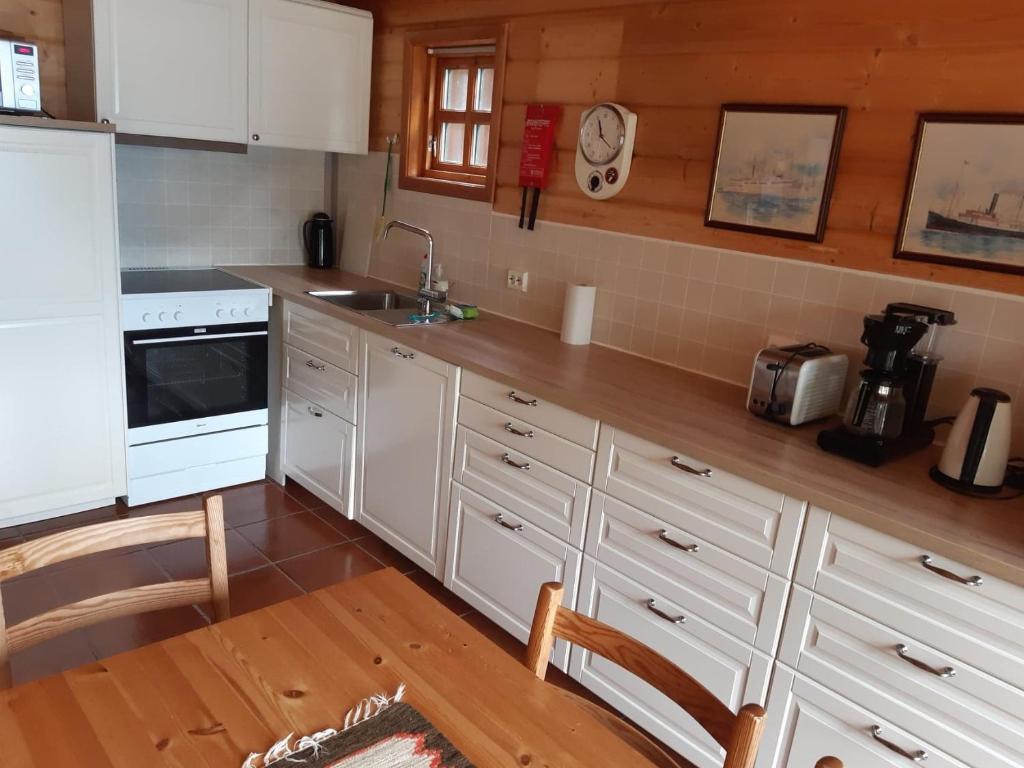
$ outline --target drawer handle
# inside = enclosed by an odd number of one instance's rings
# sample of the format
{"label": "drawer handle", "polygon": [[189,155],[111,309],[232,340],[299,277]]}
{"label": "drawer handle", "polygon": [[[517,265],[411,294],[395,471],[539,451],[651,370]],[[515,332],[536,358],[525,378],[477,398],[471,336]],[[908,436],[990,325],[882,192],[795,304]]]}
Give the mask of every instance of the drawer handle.
{"label": "drawer handle", "polygon": [[314,360],[307,360],[305,365],[310,368],[322,372],[326,372],[326,365],[324,364],[317,365]]}
{"label": "drawer handle", "polygon": [[933,558],[929,555],[921,555],[920,562],[924,568],[947,579],[951,580],[970,587],[979,587],[983,585],[983,580],[981,576],[975,575],[968,577],[964,577],[943,568],[934,565]]}
{"label": "drawer handle", "polygon": [[950,666],[942,667],[934,667],[924,662],[914,658],[910,655],[908,646],[904,644],[898,644],[895,648],[897,655],[914,666],[931,674],[941,678],[953,678],[956,674],[956,669]]}
{"label": "drawer handle", "polygon": [[530,462],[518,463],[511,458],[510,454],[504,453],[501,458],[502,462],[518,470],[529,471],[531,468]]}
{"label": "drawer handle", "polygon": [[517,436],[528,438],[534,438],[534,430],[521,431],[513,426],[512,422],[507,422],[504,426],[505,431]]}
{"label": "drawer handle", "polygon": [[668,544],[676,548],[689,553],[696,553],[700,549],[699,544],[694,543],[684,545],[670,538],[667,530],[663,529],[658,533],[658,538]]}
{"label": "drawer handle", "polygon": [[538,406],[538,401],[534,399],[527,400],[517,395],[516,391],[510,391],[507,396],[507,398],[519,404],[534,407]]}
{"label": "drawer handle", "polygon": [[669,462],[675,467],[690,474],[703,477],[712,477],[712,470],[708,468],[701,470],[696,469],[686,464],[680,460],[678,456],[672,456]]}
{"label": "drawer handle", "polygon": [[686,617],[682,615],[674,616],[668,614],[656,607],[656,602],[654,598],[649,598],[645,604],[648,610],[663,619],[674,624],[682,624],[686,622]]}
{"label": "drawer handle", "polygon": [[498,514],[495,519],[498,524],[507,529],[518,534],[524,530],[524,526],[520,524],[515,525],[505,522],[502,514]]}
{"label": "drawer handle", "polygon": [[308,413],[313,416],[319,418],[323,418],[323,412],[316,409],[311,406],[307,406]]}
{"label": "drawer handle", "polygon": [[871,735],[876,741],[895,753],[899,755],[915,762],[921,762],[928,759],[929,756],[927,752],[919,749],[911,752],[904,749],[892,742],[882,737],[882,730],[881,726],[875,725],[871,729]]}
{"label": "drawer handle", "polygon": [[415,353],[411,352],[403,353],[398,346],[394,346],[396,347],[392,347],[391,351],[394,356],[404,359],[415,359]]}

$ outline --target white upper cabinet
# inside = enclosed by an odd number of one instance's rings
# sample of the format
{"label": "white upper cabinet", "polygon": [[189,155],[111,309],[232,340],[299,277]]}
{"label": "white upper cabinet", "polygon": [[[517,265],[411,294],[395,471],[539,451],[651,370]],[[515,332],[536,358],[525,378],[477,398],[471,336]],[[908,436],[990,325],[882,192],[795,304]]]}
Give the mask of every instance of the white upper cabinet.
{"label": "white upper cabinet", "polygon": [[119,133],[223,142],[245,143],[248,135],[248,56],[247,45],[249,0],[93,0],[97,118],[115,123]]}
{"label": "white upper cabinet", "polygon": [[249,126],[251,144],[346,153],[367,153],[368,140],[371,53],[372,49],[372,16],[368,13],[317,0],[252,0],[250,6]]}

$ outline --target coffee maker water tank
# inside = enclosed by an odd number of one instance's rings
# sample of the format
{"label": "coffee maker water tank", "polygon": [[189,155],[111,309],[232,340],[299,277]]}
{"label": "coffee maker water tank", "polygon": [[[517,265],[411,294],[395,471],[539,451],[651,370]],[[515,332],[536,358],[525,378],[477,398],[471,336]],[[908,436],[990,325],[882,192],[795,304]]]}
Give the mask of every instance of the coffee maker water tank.
{"label": "coffee maker water tank", "polygon": [[1011,412],[1010,397],[1002,391],[986,388],[975,388],[955,421],[938,465],[933,471],[933,476],[937,481],[954,489],[971,493],[998,493],[1003,484],[1008,464],[1011,439]]}

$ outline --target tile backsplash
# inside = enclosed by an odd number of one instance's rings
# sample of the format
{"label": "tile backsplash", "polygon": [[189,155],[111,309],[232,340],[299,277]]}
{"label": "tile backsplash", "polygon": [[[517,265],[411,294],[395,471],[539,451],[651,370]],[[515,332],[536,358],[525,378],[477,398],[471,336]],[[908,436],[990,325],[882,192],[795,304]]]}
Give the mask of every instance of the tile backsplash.
{"label": "tile backsplash", "polygon": [[304,261],[299,228],[311,213],[324,209],[325,164],[324,153],[254,147],[246,154],[238,154],[119,145],[116,151],[121,262],[123,267],[173,267],[224,264],[299,264]]}
{"label": "tile backsplash", "polygon": [[[890,301],[909,301],[953,309],[959,324],[946,330],[940,351],[944,356],[932,400],[931,416],[956,414],[973,386],[992,386],[1008,391],[1015,403],[1015,450],[1024,452],[1024,298],[940,284],[540,221],[533,232],[520,230],[514,217],[491,212],[489,205],[393,189],[387,214],[430,229],[436,239],[436,258],[445,265],[455,299],[476,303],[485,309],[550,329],[559,330],[566,282],[594,283],[598,288],[593,339],[599,343],[741,385],[748,383],[754,354],[772,338],[818,341],[850,355],[852,382],[864,353],[859,341],[864,313],[880,311]],[[342,158],[338,191],[344,216],[343,268],[415,287],[423,249],[421,240],[399,235],[385,242],[373,241],[373,222],[379,214],[384,172],[384,156],[374,152],[367,156]],[[529,271],[529,291],[525,295],[504,287],[508,269]]]}

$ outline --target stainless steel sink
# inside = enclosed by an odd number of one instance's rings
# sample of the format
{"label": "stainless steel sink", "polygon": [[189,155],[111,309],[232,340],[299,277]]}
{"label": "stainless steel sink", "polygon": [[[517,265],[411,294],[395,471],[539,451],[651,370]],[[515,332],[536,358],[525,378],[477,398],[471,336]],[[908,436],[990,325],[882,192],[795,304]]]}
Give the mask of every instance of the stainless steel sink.
{"label": "stainless steel sink", "polygon": [[448,322],[450,318],[444,312],[435,313],[428,319],[422,319],[419,315],[421,304],[416,296],[389,291],[376,291],[334,290],[332,291],[308,291],[307,294],[336,305],[395,326],[432,325]]}

